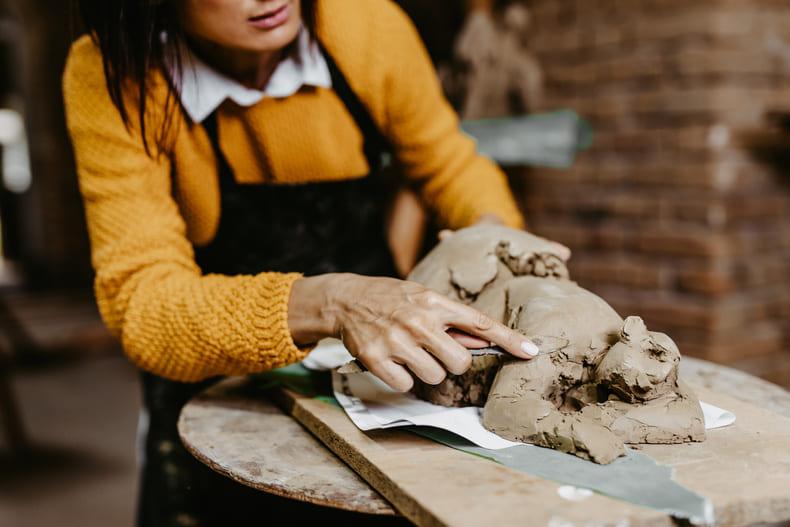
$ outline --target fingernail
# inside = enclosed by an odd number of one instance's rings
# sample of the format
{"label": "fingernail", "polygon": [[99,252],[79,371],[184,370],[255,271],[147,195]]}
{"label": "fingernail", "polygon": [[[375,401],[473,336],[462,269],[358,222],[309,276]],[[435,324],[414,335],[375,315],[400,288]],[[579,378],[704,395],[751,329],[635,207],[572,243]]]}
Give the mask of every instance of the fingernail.
{"label": "fingernail", "polygon": [[538,347],[530,341],[523,341],[521,345],[521,350],[525,353],[531,357],[538,355],[539,351]]}

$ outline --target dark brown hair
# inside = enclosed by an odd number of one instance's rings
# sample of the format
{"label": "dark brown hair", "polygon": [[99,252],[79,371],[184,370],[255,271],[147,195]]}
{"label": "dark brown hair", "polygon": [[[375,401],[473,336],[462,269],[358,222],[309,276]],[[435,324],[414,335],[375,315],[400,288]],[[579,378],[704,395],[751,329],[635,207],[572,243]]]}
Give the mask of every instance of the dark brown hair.
{"label": "dark brown hair", "polygon": [[[131,94],[139,101],[136,109],[145,148],[150,155],[149,146],[146,137],[146,105],[151,71],[160,69],[174,88],[180,77],[181,71],[178,49],[185,39],[172,7],[171,0],[75,0],[85,29],[92,37],[101,50],[107,87],[111,98],[128,129],[132,118],[124,102],[124,93],[131,88]],[[167,149],[167,142],[172,126],[172,116],[178,105],[175,94],[179,90],[171,89],[164,107],[165,124],[155,135],[155,142],[160,152]],[[312,31],[314,27],[314,0],[301,0],[302,18],[306,26]],[[176,69],[173,73],[169,71],[166,65]]]}

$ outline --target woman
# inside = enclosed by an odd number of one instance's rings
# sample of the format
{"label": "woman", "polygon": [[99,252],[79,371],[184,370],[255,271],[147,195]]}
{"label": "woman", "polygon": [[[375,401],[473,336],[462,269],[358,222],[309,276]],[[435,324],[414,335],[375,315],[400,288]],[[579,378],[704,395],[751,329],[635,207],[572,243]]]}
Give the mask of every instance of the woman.
{"label": "woman", "polygon": [[[122,0],[81,0],[81,14],[90,33],[73,44],[64,75],[66,111],[91,238],[97,301],[105,323],[122,342],[125,352],[144,372],[144,397],[150,419],[140,521],[152,525],[156,520],[147,511],[173,506],[160,500],[189,491],[181,503],[205,502],[190,483],[195,474],[173,479],[171,490],[147,491],[168,479],[169,455],[181,448],[174,431],[179,408],[208,378],[264,371],[301,360],[321,337],[337,337],[373,373],[397,390],[409,390],[413,374],[430,383],[440,382],[448,372],[461,373],[471,364],[467,348],[495,343],[518,357],[529,358],[537,351],[532,342],[481,314],[412,283],[397,280],[383,233],[383,199],[387,189],[378,171],[384,145],[441,225],[453,230],[479,221],[495,221],[519,228],[523,223],[501,172],[489,161],[475,154],[473,142],[459,132],[456,118],[442,96],[431,64],[411,23],[395,5],[386,0]],[[178,466],[191,462],[185,452]]]}

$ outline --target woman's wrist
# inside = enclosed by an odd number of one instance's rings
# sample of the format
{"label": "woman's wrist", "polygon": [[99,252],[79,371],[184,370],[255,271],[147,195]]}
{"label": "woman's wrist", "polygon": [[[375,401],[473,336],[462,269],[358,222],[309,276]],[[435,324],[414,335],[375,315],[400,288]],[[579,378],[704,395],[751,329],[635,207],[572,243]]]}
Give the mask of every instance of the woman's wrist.
{"label": "woman's wrist", "polygon": [[292,338],[299,347],[312,344],[324,338],[330,337],[339,338],[338,309],[337,291],[342,289],[339,285],[346,282],[352,275],[345,273],[332,273],[303,278],[298,280],[293,283],[289,299],[288,312],[288,323]]}

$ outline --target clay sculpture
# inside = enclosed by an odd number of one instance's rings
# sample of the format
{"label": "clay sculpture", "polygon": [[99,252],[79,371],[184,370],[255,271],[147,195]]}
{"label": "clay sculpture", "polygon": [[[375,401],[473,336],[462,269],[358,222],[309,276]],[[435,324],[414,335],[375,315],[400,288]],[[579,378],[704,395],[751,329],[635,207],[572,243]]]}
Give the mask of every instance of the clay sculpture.
{"label": "clay sculpture", "polygon": [[679,350],[671,339],[662,333],[648,331],[640,317],[631,316],[623,320],[604,300],[569,280],[567,269],[548,241],[522,231],[496,226],[477,226],[459,231],[441,243],[416,266],[409,278],[488,314],[525,335],[544,335],[563,338],[569,343],[560,350],[524,361],[504,355],[474,356],[471,369],[461,376],[450,376],[436,387],[415,380],[415,395],[443,406],[483,406],[483,426],[505,438],[550,447],[604,464],[625,453],[624,443],[675,443],[704,440],[704,422],[698,398],[678,377]]}

